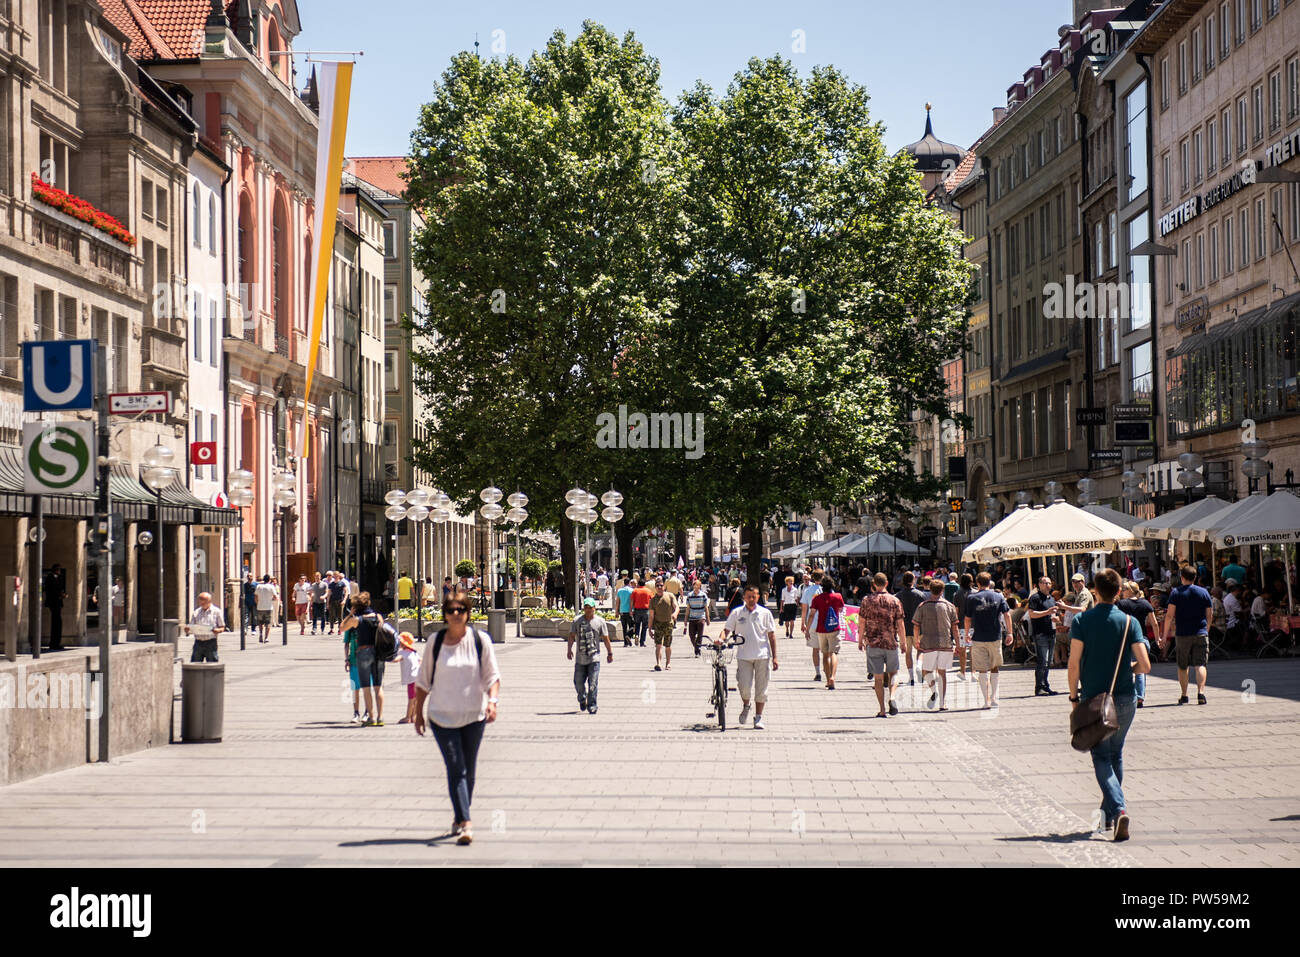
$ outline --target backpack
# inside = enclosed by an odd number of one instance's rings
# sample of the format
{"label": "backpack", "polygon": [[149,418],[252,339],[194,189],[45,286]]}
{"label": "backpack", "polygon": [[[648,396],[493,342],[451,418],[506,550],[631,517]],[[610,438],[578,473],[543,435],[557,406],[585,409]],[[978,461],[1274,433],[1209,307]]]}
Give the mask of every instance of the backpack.
{"label": "backpack", "polygon": [[[436,669],[446,631],[444,627],[437,632],[434,643],[429,684],[432,690],[436,673]],[[482,631],[471,626],[469,630],[472,632],[475,641],[477,657],[481,668],[483,649]]]}
{"label": "backpack", "polygon": [[[377,658],[386,661],[396,660],[399,648],[398,634],[393,626],[382,620],[378,614],[372,611],[362,616],[358,624],[358,645],[374,644]],[[363,634],[373,638],[373,642],[362,641]]]}
{"label": "backpack", "polygon": [[840,618],[836,608],[831,604],[826,607],[824,619],[825,633],[834,632],[840,630]]}

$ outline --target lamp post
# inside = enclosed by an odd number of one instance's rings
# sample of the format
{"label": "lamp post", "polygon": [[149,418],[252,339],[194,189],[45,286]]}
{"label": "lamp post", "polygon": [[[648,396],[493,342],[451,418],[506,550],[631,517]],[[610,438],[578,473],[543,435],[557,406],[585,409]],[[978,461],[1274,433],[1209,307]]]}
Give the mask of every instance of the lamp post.
{"label": "lamp post", "polygon": [[1242,466],[1242,472],[1247,477],[1249,493],[1253,494],[1256,490],[1258,481],[1271,473],[1271,463],[1264,460],[1270,451],[1270,446],[1263,442],[1257,440],[1250,442],[1243,443],[1242,448],[1246,456]]}
{"label": "lamp post", "polygon": [[494,485],[490,485],[479,492],[480,500],[484,503],[479,510],[481,516],[488,521],[489,529],[489,565],[491,569],[492,583],[492,589],[495,593],[499,586],[499,578],[497,570],[497,548],[494,536],[495,532],[494,523],[503,516],[504,511],[499,504],[503,493]]}
{"label": "lamp post", "polygon": [[422,606],[423,583],[420,572],[422,564],[420,560],[420,531],[422,523],[430,518],[432,510],[429,508],[430,494],[427,490],[417,488],[406,495],[407,509],[407,519],[413,522],[413,542],[412,563],[415,574],[414,585],[414,594],[416,606],[417,637],[423,640],[422,617]]}
{"label": "lamp post", "polygon": [[[254,497],[252,487],[255,476],[252,472],[244,469],[237,469],[228,473],[227,482],[229,503],[234,507],[240,509],[252,504]],[[239,531],[239,560],[238,591],[233,598],[242,615],[246,613],[242,598],[243,580],[243,516],[241,511]],[[240,640],[240,650],[246,650],[246,632],[245,623],[241,617]]]}
{"label": "lamp post", "polygon": [[156,501],[158,566],[157,597],[157,609],[155,629],[155,643],[164,642],[163,627],[165,608],[164,577],[165,573],[164,562],[165,552],[163,532],[162,490],[173,484],[179,472],[171,465],[175,455],[170,448],[159,443],[145,453],[142,460],[144,481],[155,493]]}
{"label": "lamp post", "polygon": [[273,493],[272,500],[279,513],[281,553],[281,610],[282,644],[287,646],[288,632],[289,607],[292,596],[288,579],[288,556],[289,513],[296,501],[295,487],[296,478],[293,472],[286,470],[276,474],[273,478]]}
{"label": "lamp post", "polygon": [[394,621],[397,621],[397,582],[400,560],[400,556],[398,548],[398,523],[405,519],[407,512],[405,505],[407,494],[404,490],[394,489],[386,493],[384,499],[386,503],[385,515],[387,520],[393,523],[392,542],[391,592],[392,597]]}
{"label": "lamp post", "polygon": [[611,562],[613,573],[613,580],[617,581],[619,569],[618,561],[616,523],[623,518],[624,513],[620,506],[623,500],[622,494],[612,488],[601,495],[600,501],[606,506],[601,512],[601,517],[610,525],[611,537]]}
{"label": "lamp post", "polygon": [[522,608],[519,595],[522,584],[522,557],[520,541],[520,527],[528,518],[528,513],[525,507],[529,501],[528,496],[518,490],[506,499],[511,508],[506,514],[506,519],[515,525],[516,559],[516,620],[517,628],[516,635],[517,639],[522,639]]}
{"label": "lamp post", "polygon": [[578,532],[577,527],[581,520],[580,516],[585,513],[587,494],[585,490],[576,487],[566,492],[565,499],[568,504],[564,514],[574,525],[574,550],[575,554],[574,593],[574,608],[578,607],[580,603],[579,581],[580,565],[578,553]]}

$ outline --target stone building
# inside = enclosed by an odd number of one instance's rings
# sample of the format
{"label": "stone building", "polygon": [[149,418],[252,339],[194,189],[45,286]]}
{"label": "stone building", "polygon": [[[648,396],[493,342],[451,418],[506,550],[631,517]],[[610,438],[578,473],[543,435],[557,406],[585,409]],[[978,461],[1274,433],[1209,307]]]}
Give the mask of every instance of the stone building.
{"label": "stone building", "polygon": [[[1205,460],[1196,496],[1208,489],[1228,498],[1268,485],[1292,484],[1300,465],[1300,360],[1296,346],[1300,305],[1300,99],[1300,4],[1279,0],[1179,1],[1164,4],[1130,43],[1134,54],[1151,74],[1150,136],[1154,161],[1150,174],[1154,242],[1164,248],[1155,268],[1155,393],[1160,434],[1160,457],[1149,472],[1158,511],[1183,502],[1187,494],[1177,480],[1179,454],[1193,451]],[[1266,444],[1261,475],[1247,475],[1245,442],[1253,438]]]}
{"label": "stone building", "polygon": [[[35,564],[33,501],[22,493],[20,342],[31,340],[94,338],[107,353],[109,392],[170,391],[174,400],[169,414],[116,420],[112,445],[114,510],[121,519],[113,571],[126,585],[126,629],[153,632],[159,617],[179,617],[189,599],[190,529],[196,525],[219,526],[230,517],[193,496],[179,481],[158,500],[138,480],[144,450],[161,443],[171,449],[181,476],[186,474],[192,396],[187,358],[192,333],[189,312],[175,291],[184,287],[187,264],[189,166],[197,147],[197,129],[184,104],[137,66],[113,7],[88,0],[25,0],[7,5],[0,26],[7,36],[0,64],[0,90],[7,127],[0,141],[0,381],[0,576],[35,586],[42,576]],[[64,641],[75,644],[100,623],[92,598],[97,582],[84,545],[95,505],[90,498],[47,495],[43,569],[57,563],[65,570]],[[77,207],[50,187],[81,200],[119,222],[110,232],[75,215]],[[165,609],[157,608],[156,590],[136,583],[158,581],[158,544],[165,545]],[[140,544],[137,531],[155,529],[161,507],[162,543]],[[33,586],[25,610],[39,603]]]}

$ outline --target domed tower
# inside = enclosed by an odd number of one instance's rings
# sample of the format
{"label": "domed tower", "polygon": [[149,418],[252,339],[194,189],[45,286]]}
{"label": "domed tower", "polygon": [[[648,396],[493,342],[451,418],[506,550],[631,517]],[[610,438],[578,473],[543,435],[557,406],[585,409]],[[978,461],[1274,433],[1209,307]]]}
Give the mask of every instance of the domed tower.
{"label": "domed tower", "polygon": [[928,194],[950,173],[957,168],[966,155],[966,151],[955,145],[941,141],[934,135],[930,116],[931,104],[926,103],[926,122],[924,136],[917,142],[907,145],[903,149],[913,156],[916,168],[922,175],[923,190]]}

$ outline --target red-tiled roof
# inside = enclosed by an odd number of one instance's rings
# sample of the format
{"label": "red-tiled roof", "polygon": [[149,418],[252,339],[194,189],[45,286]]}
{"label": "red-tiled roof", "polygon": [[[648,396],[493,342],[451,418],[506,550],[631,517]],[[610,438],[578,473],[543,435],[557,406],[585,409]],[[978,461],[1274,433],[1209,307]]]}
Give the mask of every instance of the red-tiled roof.
{"label": "red-tiled roof", "polygon": [[[206,21],[211,11],[211,0],[101,0],[105,16],[130,39],[128,53],[138,61],[190,58],[199,55]],[[234,18],[237,0],[227,0],[226,11],[228,16]]]}
{"label": "red-tiled roof", "polygon": [[349,157],[349,171],[358,178],[396,197],[402,197],[408,185],[402,175],[408,170],[408,159],[397,155],[388,157]]}

